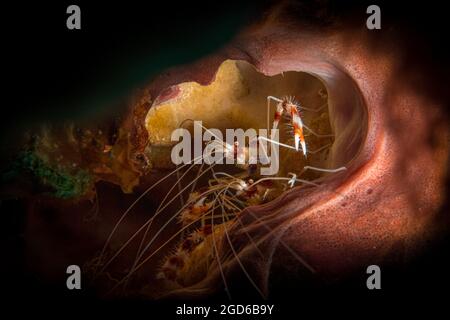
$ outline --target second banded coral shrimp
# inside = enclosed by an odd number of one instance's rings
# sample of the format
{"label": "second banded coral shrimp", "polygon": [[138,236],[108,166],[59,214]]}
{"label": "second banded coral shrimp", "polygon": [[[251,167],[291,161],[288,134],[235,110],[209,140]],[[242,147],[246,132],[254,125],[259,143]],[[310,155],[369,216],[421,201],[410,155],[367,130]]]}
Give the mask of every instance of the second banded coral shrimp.
{"label": "second banded coral shrimp", "polygon": [[[232,143],[225,142],[215,131],[202,125],[202,129],[215,139],[205,143],[205,152],[191,161],[180,165],[152,185],[133,202],[116,223],[96,261],[94,279],[107,271],[111,264],[135,241],[139,243],[134,259],[125,274],[112,287],[109,292],[116,293],[118,288],[126,286],[133,276],[151,260],[159,259],[159,268],[153,271],[157,279],[173,290],[192,286],[206,276],[212,265],[222,271],[222,266],[233,260],[238,262],[250,282],[255,283],[239,259],[239,253],[229,236],[228,229],[242,224],[239,214],[248,207],[269,203],[293,187],[308,188],[316,188],[320,186],[320,182],[303,177],[308,170],[324,173],[333,173],[345,170],[345,167],[335,168],[326,168],[289,162],[283,163],[284,159],[280,159],[283,166],[289,167],[294,164],[294,170],[268,176],[261,175],[258,170],[261,165],[248,163],[252,155],[250,148],[236,141]],[[168,190],[155,211],[117,250],[111,250],[110,244],[124,219],[128,216],[134,206],[152,190],[165,181],[175,177],[176,181]],[[272,153],[274,145],[295,154],[314,154],[322,152],[329,148],[329,143],[312,150],[306,150],[306,141],[298,140],[302,148],[302,152],[294,145],[289,144],[289,133],[285,142],[277,141],[274,137],[256,136],[254,143],[258,148],[261,144],[264,154]],[[301,122],[302,127],[297,126],[299,122],[293,109],[293,100],[285,99],[278,102],[284,110],[283,103],[293,118],[293,132],[294,142],[299,128],[310,128]],[[242,159],[241,164],[228,165],[199,161],[212,154],[213,150],[222,160],[231,159]],[[225,257],[219,253],[224,243],[228,243],[231,252]],[[247,234],[248,244],[259,247],[252,235]],[[295,257],[310,270],[314,270],[300,257]],[[277,129],[280,119],[276,116],[272,130]],[[178,200],[180,205],[177,210],[170,209]],[[194,120],[187,119],[181,122],[180,127]],[[318,138],[322,136],[311,129],[310,132]],[[222,275],[225,288],[226,276]],[[267,123],[270,122],[268,105],[268,114]],[[254,285],[259,293],[261,289]]]}

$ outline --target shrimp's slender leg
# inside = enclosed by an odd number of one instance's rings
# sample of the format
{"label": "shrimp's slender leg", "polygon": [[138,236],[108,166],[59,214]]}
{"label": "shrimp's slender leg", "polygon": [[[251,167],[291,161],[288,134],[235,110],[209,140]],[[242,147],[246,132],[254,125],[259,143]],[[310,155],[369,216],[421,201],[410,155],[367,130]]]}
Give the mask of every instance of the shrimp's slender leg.
{"label": "shrimp's slender leg", "polygon": [[334,173],[336,172],[348,170],[346,169],[348,168],[344,167],[345,166],[334,169],[326,169],[309,166],[305,166],[300,174],[301,174],[307,171],[308,170],[314,170],[322,172]]}
{"label": "shrimp's slender leg", "polygon": [[314,112],[319,112],[325,108],[328,104],[327,102],[325,103],[321,106],[320,107],[315,109],[311,108],[304,107],[302,106],[298,107],[302,110],[304,110]]}
{"label": "shrimp's slender leg", "polygon": [[[136,259],[139,261],[154,242],[158,237],[161,233],[169,224],[172,221],[177,217],[180,212],[186,208],[189,203],[183,207],[175,214],[167,220],[150,240],[142,250],[138,258]],[[206,191],[200,195],[199,195],[198,199],[209,194],[220,188],[224,188],[223,186],[219,186],[210,190]],[[214,167],[214,165],[210,166],[207,170],[206,169],[204,173]],[[131,269],[130,273],[134,272],[137,268],[132,268],[134,269]],[[168,206],[166,205],[162,210],[166,207]]]}
{"label": "shrimp's slender leg", "polygon": [[[225,200],[230,206],[234,207],[234,210],[241,211],[241,209],[239,208],[227,198],[226,197],[226,192],[228,191],[229,187],[225,189],[225,192],[222,200],[219,199],[223,205],[225,205]],[[253,239],[248,232],[244,230],[244,231],[249,239],[254,245],[261,257],[264,258],[264,257],[258,246],[254,243]],[[241,220],[238,219],[238,221],[243,228],[244,226]]]}
{"label": "shrimp's slender leg", "polygon": [[[141,262],[114,286],[110,291],[111,292],[115,290],[118,286],[122,284],[137,270],[166,245],[178,236],[185,230],[201,219],[203,217],[199,217],[185,226],[181,229],[165,242],[157,249],[151,253],[148,257]],[[138,233],[144,229],[145,225],[143,225],[118,251],[115,256],[108,261],[104,268],[111,263],[114,258],[124,249],[124,247],[128,245]],[[210,190],[202,194],[197,197],[198,198],[214,192],[216,190]],[[181,208],[171,219],[171,220],[179,214],[185,208]],[[211,211],[211,209],[204,213],[204,215],[208,215]],[[185,205],[186,208],[189,203]],[[143,252],[147,251],[145,248]]]}
{"label": "shrimp's slender leg", "polygon": [[[209,214],[212,210],[210,209],[205,213],[200,217],[199,217],[185,226],[173,235],[159,247],[155,250],[148,256],[139,263],[134,269],[129,271],[107,294],[107,295],[115,290],[119,286],[125,282],[135,272],[139,269],[150,259],[166,245],[171,241],[181,234],[182,231],[185,230],[199,221],[205,215]],[[189,202],[182,208],[178,211],[165,223],[143,251],[141,257],[138,259],[141,259],[143,255],[148,248],[167,225],[183,210],[192,202],[199,198],[206,196],[209,194],[214,193],[220,188],[224,188],[227,186],[220,186],[220,187],[206,191],[198,196],[197,198]],[[144,229],[145,225],[136,232],[138,233]],[[131,242],[131,238],[127,243]],[[134,238],[136,234],[131,237]],[[214,202],[218,199],[216,198]],[[122,248],[119,250],[123,250]]]}
{"label": "shrimp's slender leg", "polygon": [[[187,225],[175,234],[158,248],[147,257],[143,260],[121,280],[110,290],[107,294],[112,292],[119,286],[125,282],[134,272],[140,268],[150,259],[166,245],[176,237],[180,234],[180,232],[186,229],[201,219],[203,217],[199,217],[194,221]],[[245,273],[249,276],[245,269],[236,252],[230,240],[226,226],[224,225],[225,230],[226,234],[234,255],[239,264]],[[285,244],[281,242],[286,248],[290,252],[305,265],[313,272],[316,272],[290,248]],[[212,192],[216,193],[217,189],[215,190],[210,190],[198,196],[198,198],[205,196],[208,192],[210,193]],[[266,178],[258,181],[257,183],[262,181],[272,179],[270,178]],[[181,208],[174,216],[177,216],[179,212],[185,208]],[[262,293],[257,286],[255,286],[260,294]],[[271,231],[271,229],[263,223],[268,230]],[[254,284],[253,280],[249,277],[249,280]],[[226,190],[221,190],[219,194],[224,192]],[[229,294],[228,288],[226,286],[227,294]],[[221,265],[219,261],[219,268],[221,268]],[[224,210],[223,206],[221,210]],[[216,254],[217,252],[217,246],[216,248]],[[291,179],[289,178],[283,178],[286,179]],[[228,187],[232,184],[230,183]],[[208,212],[204,214],[205,216]],[[259,220],[256,216],[255,218]],[[252,216],[255,216],[252,214],[251,212]],[[217,195],[216,198],[217,200]],[[223,219],[224,221],[224,216]],[[152,239],[153,240],[156,238]],[[145,253],[145,248],[144,251]]]}
{"label": "shrimp's slender leg", "polygon": [[[195,181],[191,188],[190,193],[193,193],[197,184],[197,180],[195,180]],[[204,163],[203,161],[200,167],[199,172],[199,173],[202,172],[204,164]],[[181,204],[184,205],[184,204],[185,203]]]}
{"label": "shrimp's slender leg", "polygon": [[[201,127],[206,131],[207,131],[219,141],[223,143],[223,141],[219,138],[221,137],[219,137],[210,130],[204,126],[200,124]],[[189,118],[184,120],[183,120],[181,124],[183,124],[188,121],[196,123],[195,122],[195,120]]]}
{"label": "shrimp's slender leg", "polygon": [[311,150],[307,151],[312,154],[315,154],[324,150],[330,147],[331,145],[332,144],[329,144],[325,145],[317,149],[312,151]]}
{"label": "shrimp's slender leg", "polygon": [[[193,164],[182,174],[180,179],[179,174],[178,170],[177,172],[178,176],[178,180],[177,184],[173,185],[166,194],[165,196],[160,203],[157,209],[156,208],[155,216],[159,214],[161,210],[161,208],[165,203],[165,202],[176,186],[179,186],[179,190],[178,194],[182,199],[183,191],[187,189],[185,188],[182,189],[179,183],[179,180],[184,178],[194,166],[194,164]],[[136,254],[135,260],[132,269],[137,263],[137,258],[140,254],[143,246],[147,237],[149,231],[152,225],[153,220],[151,220],[151,221],[147,226],[142,238]],[[194,179],[194,181],[190,184],[193,184],[199,179]],[[175,197],[168,203],[170,204],[176,197]],[[184,203],[181,205],[184,206]]]}
{"label": "shrimp's slender leg", "polygon": [[[296,175],[293,173],[291,178],[284,177],[280,177],[264,178],[257,181],[249,186],[249,188],[263,181],[268,180],[286,180],[292,183],[292,187],[294,182],[300,182],[308,184],[308,183],[315,186],[319,186],[319,185],[309,181],[298,179]],[[303,265],[311,272],[314,273],[316,272],[314,268],[310,265],[302,258],[288,245],[284,241],[280,240],[280,243]],[[270,233],[274,230],[268,226],[264,221],[257,216],[253,214],[251,210],[248,210],[249,214],[264,226]],[[241,221],[239,216],[236,217],[243,227],[243,225]],[[256,247],[256,243],[255,244]]]}
{"label": "shrimp's slender leg", "polygon": [[[154,188],[164,181],[172,175],[180,170],[189,164],[184,164],[177,168],[159,180],[143,192],[125,211],[121,216],[113,228],[108,237],[105,243],[99,256],[99,264],[103,259],[103,257],[113,237],[119,226],[125,218],[138,202],[145,196]],[[97,272],[98,266],[95,267],[94,274],[94,279]],[[191,162],[195,163],[196,159],[202,157],[198,157]]]}
{"label": "shrimp's slender leg", "polygon": [[[265,178],[262,178],[253,183],[248,186],[248,188],[250,188],[264,181],[271,180],[280,180],[289,181],[293,178],[283,177],[269,177]],[[319,186],[318,184],[307,180],[299,179],[294,179],[298,182],[304,183],[305,184],[314,186],[318,187]]]}
{"label": "shrimp's slender leg", "polygon": [[[322,172],[328,172],[332,173],[335,172],[342,171],[346,170],[346,167],[342,167],[335,169],[325,169],[309,166],[305,166],[302,171],[301,173],[303,173],[307,170],[314,170]],[[295,148],[289,145],[284,144],[261,136],[260,139],[269,141],[270,142],[275,143],[281,146],[295,150]],[[316,152],[322,151],[320,149],[324,149],[330,145],[327,145],[323,147],[315,151]],[[308,184],[313,182],[307,181],[302,181]],[[274,179],[276,178],[271,178]]]}
{"label": "shrimp's slender leg", "polygon": [[[278,125],[280,120],[283,113],[283,105],[282,107],[283,100],[275,97],[273,96],[268,96],[267,99],[267,135],[274,139],[274,132],[273,130],[278,128]],[[270,101],[272,100],[276,102],[277,102],[276,109],[274,116],[273,127],[272,125],[272,130],[268,129],[270,128],[269,122],[270,124]],[[271,144],[271,152],[274,156],[277,163],[279,162],[277,152],[273,153],[273,144]]]}
{"label": "shrimp's slender leg", "polygon": [[258,139],[264,140],[278,145],[283,147],[295,150],[295,147],[282,143],[272,139],[267,138],[263,136],[259,136]]}
{"label": "shrimp's slender leg", "polygon": [[[261,296],[263,298],[267,297],[265,295],[250,276],[242,262],[239,257],[233,245],[228,232],[228,227],[227,229],[226,223],[223,224],[224,228],[225,234],[231,250],[232,250],[234,256],[239,265],[247,278],[252,285]],[[224,214],[224,209],[225,208],[221,207],[222,211],[222,214]]]}
{"label": "shrimp's slender leg", "polygon": [[[177,232],[174,234],[167,240],[162,244],[140,263],[137,265],[135,269],[131,271],[126,275],[112,287],[106,295],[108,295],[111,293],[121,285],[125,283],[130,278],[133,273],[141,267],[156,254],[169,243],[182,233],[182,232],[186,230],[194,224],[198,222],[204,216],[201,216],[195,220],[185,226]],[[211,211],[211,209],[206,212],[202,215],[208,215]]]}
{"label": "shrimp's slender leg", "polygon": [[[234,247],[229,236],[228,230],[226,224],[224,224],[224,231],[231,249],[236,259],[242,270],[250,282],[258,292],[264,298],[265,296],[250,276],[245,268],[236,252]],[[303,259],[296,254],[290,247],[286,245],[281,241],[280,241],[286,248],[292,254],[309,270],[315,274],[315,270]],[[264,223],[263,224],[269,231],[273,231]],[[251,212],[249,213],[259,221],[259,218],[254,216]],[[238,219],[242,226],[242,221],[241,223],[239,216]],[[222,213],[224,213],[224,209],[222,206]],[[289,180],[292,178],[284,178]],[[256,244],[252,241],[256,247],[257,248]],[[270,179],[272,178],[268,178],[266,179]],[[220,191],[223,192],[225,191]]]}
{"label": "shrimp's slender leg", "polygon": [[[237,219],[238,222],[243,229],[244,227],[244,232],[249,240],[255,248],[260,256],[260,257],[264,259],[265,258],[263,254],[260,249],[251,236],[245,229],[245,227],[243,223],[240,219]],[[241,209],[239,208],[229,200],[227,199],[225,195],[223,195],[222,198],[223,198],[221,201],[222,205],[229,207],[233,208],[231,209],[234,210],[241,211]]]}
{"label": "shrimp's slender leg", "polygon": [[[229,291],[227,282],[220,259],[218,251],[217,244],[215,237],[214,226],[214,219],[211,219],[211,226],[212,234],[211,234],[213,242],[214,250],[214,255],[216,258],[221,276],[222,280],[224,284],[225,292],[226,292],[229,299],[230,301],[231,299],[231,295]],[[214,203],[214,206],[213,213],[216,207],[216,206]]]}
{"label": "shrimp's slender leg", "polygon": [[[105,264],[101,269],[100,273],[104,272],[104,271],[131,242],[141,231],[157,217],[159,213],[167,207],[178,195],[177,195],[159,211],[148,220],[127,240]],[[138,259],[139,260],[143,254],[148,248],[151,244],[153,242],[154,238],[153,238],[150,244],[145,247],[142,251]],[[177,213],[177,214],[186,208],[193,201],[188,201]],[[159,230],[158,234],[169,224],[172,219],[171,219]],[[213,192],[213,190],[209,190],[200,196],[204,196],[208,194]],[[183,193],[193,182],[192,182],[182,189]],[[201,176],[208,171],[208,169],[201,173]]]}
{"label": "shrimp's slender leg", "polygon": [[315,132],[310,128],[307,126],[303,124],[303,127],[309,131],[309,132],[317,137],[334,137],[334,134],[319,134]]}
{"label": "shrimp's slender leg", "polygon": [[[178,171],[176,172],[177,178],[177,182],[178,190],[180,191],[182,188],[180,176],[180,172]],[[184,204],[184,199],[182,194],[180,194],[180,202],[183,207]]]}
{"label": "shrimp's slender leg", "polygon": [[[290,246],[280,239],[279,241],[282,246],[296,259],[306,268],[312,273],[316,273],[316,270],[293,250]],[[255,219],[270,233],[274,231],[274,229],[268,226],[266,222],[256,215],[250,210],[248,210],[248,213]],[[237,215],[237,219],[240,219],[239,215],[238,217]]]}
{"label": "shrimp's slender leg", "polygon": [[[186,163],[180,167],[172,172],[168,175],[164,177],[155,184],[148,189],[131,205],[119,220],[110,235],[106,243],[100,256],[101,258],[104,254],[104,250],[105,252],[107,247],[112,237],[118,226],[128,213],[135,204],[146,194],[153,188],[161,182],[165,180],[166,178],[179,170],[187,165]],[[123,245],[121,247],[112,258],[110,258],[108,262],[102,268],[101,272],[103,272],[106,268],[120,253],[137,235],[143,228],[143,227],[147,226],[152,223],[153,219],[172,202],[174,198],[173,199],[162,208],[161,208],[159,212],[156,212],[154,216],[149,220]],[[197,181],[199,177],[208,171],[209,169],[202,173],[195,179],[184,188],[183,188],[182,192],[189,186]],[[203,158],[203,154],[190,162],[192,163],[191,168],[195,164],[196,160]],[[224,142],[212,132],[211,132],[219,141]],[[186,119],[183,123],[186,121],[194,121],[191,119]],[[141,251],[140,257],[137,259],[139,260],[143,253]],[[202,126],[206,130],[210,130]],[[186,204],[183,208],[187,206]],[[177,197],[178,195],[174,196]]]}
{"label": "shrimp's slender leg", "polygon": [[[292,178],[282,177],[275,177],[269,178],[271,177],[261,179],[249,186],[249,188],[263,181],[268,180],[284,180],[290,182],[294,181],[299,182],[308,183],[315,186],[320,186],[312,182],[296,178],[296,175],[292,175]],[[316,272],[314,268],[310,265],[282,240],[279,242],[303,265],[311,272],[314,273]],[[247,212],[259,222],[270,232],[275,230],[267,226],[266,222],[261,219],[257,216],[253,214],[251,210]],[[240,220],[240,216],[236,216],[237,219],[243,227],[243,223]],[[227,200],[231,203],[233,203],[229,200],[234,200],[235,196]],[[256,248],[258,243],[253,242]]]}

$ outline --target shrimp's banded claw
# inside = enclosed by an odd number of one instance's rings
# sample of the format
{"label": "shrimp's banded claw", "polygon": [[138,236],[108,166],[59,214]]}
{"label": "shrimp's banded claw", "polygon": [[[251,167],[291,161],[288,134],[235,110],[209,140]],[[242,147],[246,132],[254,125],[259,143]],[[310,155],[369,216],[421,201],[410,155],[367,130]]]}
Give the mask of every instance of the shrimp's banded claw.
{"label": "shrimp's banded claw", "polygon": [[[268,106],[268,115],[270,108],[270,101],[272,100],[277,102],[276,109],[273,122],[272,130],[278,128],[278,125],[284,113],[289,114],[290,116],[294,132],[295,146],[295,150],[298,151],[301,145],[303,153],[306,157],[307,152],[306,145],[303,132],[303,123],[300,116],[299,109],[301,109],[300,104],[295,101],[292,97],[285,97],[281,99],[271,96],[267,96]],[[266,128],[269,129],[269,124]]]}

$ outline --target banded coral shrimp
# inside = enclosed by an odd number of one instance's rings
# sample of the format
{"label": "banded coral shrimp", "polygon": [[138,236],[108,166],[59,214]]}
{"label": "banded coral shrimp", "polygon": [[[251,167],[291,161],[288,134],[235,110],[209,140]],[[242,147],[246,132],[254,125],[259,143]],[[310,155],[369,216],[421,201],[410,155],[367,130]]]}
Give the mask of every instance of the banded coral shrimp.
{"label": "banded coral shrimp", "polygon": [[[190,286],[208,271],[208,266],[215,264],[221,266],[224,262],[224,258],[217,255],[217,251],[221,251],[223,246],[216,242],[228,242],[231,250],[226,259],[239,259],[238,254],[229,238],[227,228],[240,223],[239,212],[250,206],[268,203],[297,184],[302,188],[319,186],[319,184],[301,177],[306,171],[335,172],[345,170],[345,168],[329,169],[302,165],[299,171],[282,175],[262,177],[255,172],[255,168],[247,163],[240,166],[234,166],[235,170],[231,172],[215,171],[216,164],[196,164],[197,160],[203,159],[203,155],[185,164],[181,165],[159,180],[138,197],[120,218],[110,234],[97,260],[96,275],[104,273],[114,260],[136,239],[140,239],[133,263],[123,277],[110,289],[113,293],[119,286],[125,286],[135,273],[152,258],[157,256],[166,247],[170,247],[174,241],[178,243],[166,257],[161,259],[159,270],[155,272],[159,280],[172,282],[172,286]],[[176,183],[171,186],[151,218],[146,221],[118,250],[106,259],[106,252],[113,237],[119,226],[135,205],[151,190],[170,177],[176,175]],[[208,143],[207,147],[223,146],[222,158],[234,158],[240,157],[249,158],[248,148],[224,142],[207,127],[201,127],[216,138]],[[296,146],[281,142],[262,136],[257,136],[257,143],[268,142],[272,145],[277,145],[295,154],[299,154]],[[178,231],[154,249],[153,248],[170,223],[177,223],[181,226]],[[166,217],[162,215],[176,199],[180,199],[181,207],[176,213]],[[147,239],[154,221],[161,216],[165,222],[157,229],[150,239]],[[306,151],[312,155],[325,151],[330,146],[327,144],[315,150]],[[296,258],[310,270],[314,270],[300,257]],[[247,234],[248,242],[257,247],[251,235]],[[186,119],[180,123],[180,128],[185,122],[194,120]],[[186,178],[192,180],[184,185]],[[190,179],[189,174],[195,174],[194,178]],[[177,187],[179,192],[172,195]],[[196,189],[198,183],[204,185]],[[307,149],[302,146],[303,154]],[[199,169],[194,173],[194,168]],[[204,181],[210,175],[210,179]],[[322,136],[317,134],[318,139]],[[310,130],[314,136],[314,131]]]}

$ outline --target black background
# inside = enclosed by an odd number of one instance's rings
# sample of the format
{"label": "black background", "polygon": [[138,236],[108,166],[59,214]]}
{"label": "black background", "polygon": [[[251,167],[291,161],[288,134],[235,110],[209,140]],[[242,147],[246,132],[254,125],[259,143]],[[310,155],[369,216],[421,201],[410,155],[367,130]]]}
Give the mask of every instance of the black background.
{"label": "black background", "polygon": [[[147,81],[164,68],[192,61],[214,51],[231,39],[240,29],[258,18],[271,1],[241,3],[220,1],[203,2],[141,1],[84,1],[76,0],[51,3],[40,1],[19,2],[0,5],[2,29],[3,70],[2,135],[2,153],[6,159],[9,150],[15,148],[15,137],[26,129],[43,121],[58,122],[67,119],[82,118],[115,111],[110,102],[125,97],[134,87]],[[413,311],[428,302],[434,303],[428,310],[444,307],[450,288],[450,247],[448,237],[443,236],[405,267],[383,269],[381,291],[369,291],[365,286],[366,273],[362,269],[360,276],[322,290],[287,288],[276,302],[276,309],[283,313],[292,313],[301,319],[303,310],[312,308],[316,312],[345,313],[361,306],[367,307],[361,318],[387,305],[398,307],[401,312]],[[408,44],[426,53],[423,62],[434,76],[431,82],[448,84],[449,58],[447,46],[449,35],[447,12],[437,0],[418,3],[391,1],[329,1],[335,14],[356,24],[365,24],[365,10],[369,4],[379,4],[382,9],[382,29],[393,25],[402,32]],[[1,223],[6,240],[2,242],[14,258],[6,257],[1,264],[10,264],[8,274],[3,274],[1,292],[22,307],[18,311],[26,310],[27,304],[50,313],[61,305],[72,311],[99,309],[106,312],[120,308],[125,312],[140,309],[151,319],[156,311],[169,317],[175,314],[175,307],[180,303],[166,304],[124,302],[116,303],[95,301],[85,293],[65,291],[50,287],[25,273],[20,262],[21,240],[17,237],[23,222],[14,212],[20,212],[21,203],[15,203]],[[66,7],[71,4],[78,4],[81,8],[82,30],[71,30],[66,29]],[[448,214],[449,208],[447,203],[442,210],[443,216]]]}

